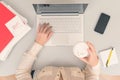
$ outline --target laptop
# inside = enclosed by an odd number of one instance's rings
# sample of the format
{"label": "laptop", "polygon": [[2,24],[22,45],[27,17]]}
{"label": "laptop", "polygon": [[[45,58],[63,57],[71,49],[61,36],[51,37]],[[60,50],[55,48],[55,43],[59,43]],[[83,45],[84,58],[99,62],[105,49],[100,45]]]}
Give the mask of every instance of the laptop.
{"label": "laptop", "polygon": [[72,46],[76,44],[77,42],[84,41],[84,13],[88,5],[89,4],[33,4],[33,6],[35,10],[37,17],[36,15],[37,19],[37,27],[41,22],[41,24],[44,23],[48,23],[52,26],[54,34],[53,35],[51,39],[47,42],[46,46]]}

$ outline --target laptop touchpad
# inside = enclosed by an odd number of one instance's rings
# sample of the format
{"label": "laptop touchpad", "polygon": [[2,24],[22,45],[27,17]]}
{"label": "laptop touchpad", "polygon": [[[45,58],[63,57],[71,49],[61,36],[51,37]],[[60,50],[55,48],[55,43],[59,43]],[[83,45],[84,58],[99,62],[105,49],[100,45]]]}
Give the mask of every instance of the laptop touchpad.
{"label": "laptop touchpad", "polygon": [[66,34],[67,35],[63,34],[54,34],[52,38],[50,39],[52,39],[51,43],[57,45],[68,45],[69,43],[69,36]]}

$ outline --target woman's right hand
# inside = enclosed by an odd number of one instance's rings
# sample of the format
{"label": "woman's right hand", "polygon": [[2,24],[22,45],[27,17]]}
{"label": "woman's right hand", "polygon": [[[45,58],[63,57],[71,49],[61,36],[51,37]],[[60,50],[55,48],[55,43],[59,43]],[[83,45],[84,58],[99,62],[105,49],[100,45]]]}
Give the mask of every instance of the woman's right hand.
{"label": "woman's right hand", "polygon": [[52,27],[48,24],[50,23],[46,23],[42,24],[39,24],[37,32],[36,40],[35,41],[41,45],[43,46],[51,37],[53,34]]}

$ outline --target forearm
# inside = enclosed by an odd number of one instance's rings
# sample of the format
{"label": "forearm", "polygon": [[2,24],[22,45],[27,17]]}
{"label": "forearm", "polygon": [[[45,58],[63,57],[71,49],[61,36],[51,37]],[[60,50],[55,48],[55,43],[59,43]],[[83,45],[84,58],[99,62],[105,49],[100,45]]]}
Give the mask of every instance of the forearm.
{"label": "forearm", "polygon": [[41,25],[42,24],[40,24],[37,31],[37,35],[35,40],[36,42],[30,50],[31,51],[29,51],[26,53],[25,53],[23,58],[17,70],[16,75],[17,80],[32,80],[31,76],[29,72],[30,72],[35,59],[36,59],[36,57],[39,51],[41,50],[42,46],[40,45],[44,45],[51,37],[53,33],[52,29],[50,28],[52,28],[49,24],[48,22],[47,24],[45,23]]}
{"label": "forearm", "polygon": [[86,79],[84,80],[99,80],[100,68],[100,60],[96,66],[92,67],[89,65],[86,66],[85,71],[85,77]]}
{"label": "forearm", "polygon": [[22,80],[19,78],[27,77],[25,78],[30,78],[31,77],[30,74],[31,69],[34,62],[38,53],[42,48],[42,46],[37,43],[34,43],[33,47],[28,51],[29,52],[24,53],[24,55],[21,62],[20,63],[20,64],[16,71],[16,78]]}

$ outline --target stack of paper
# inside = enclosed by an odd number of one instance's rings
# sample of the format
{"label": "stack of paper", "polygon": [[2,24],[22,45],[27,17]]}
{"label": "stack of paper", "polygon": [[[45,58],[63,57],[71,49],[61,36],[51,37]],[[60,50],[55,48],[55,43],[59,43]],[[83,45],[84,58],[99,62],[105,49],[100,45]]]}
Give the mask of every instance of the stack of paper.
{"label": "stack of paper", "polygon": [[[26,34],[32,29],[28,26],[27,22],[28,23],[26,18],[25,18],[19,14],[12,8],[8,5],[3,2],[0,2],[0,10],[1,10],[0,14],[0,18],[2,17],[1,15],[5,15],[3,17],[0,21],[2,21],[2,19],[6,19],[4,18],[8,19],[6,20],[7,21],[3,20],[4,22],[3,23],[5,24],[1,25],[0,26],[0,30],[4,32],[6,34],[1,33],[0,34],[2,34],[2,36],[0,35],[1,36],[0,40],[1,42],[4,38],[4,41],[1,43],[0,44],[4,46],[1,46],[0,47],[0,60],[4,61],[10,53],[15,44],[24,36],[26,35],[24,34]],[[4,29],[5,27],[6,31],[2,29]],[[3,44],[4,42],[4,45]]]}
{"label": "stack of paper", "polygon": [[[106,66],[107,68],[106,64],[109,56],[112,48],[108,49],[107,49],[100,52],[100,55],[102,62],[105,68]],[[107,67],[114,65],[114,64],[118,64],[118,60],[115,48],[113,48],[111,57],[110,58],[109,66]]]}

